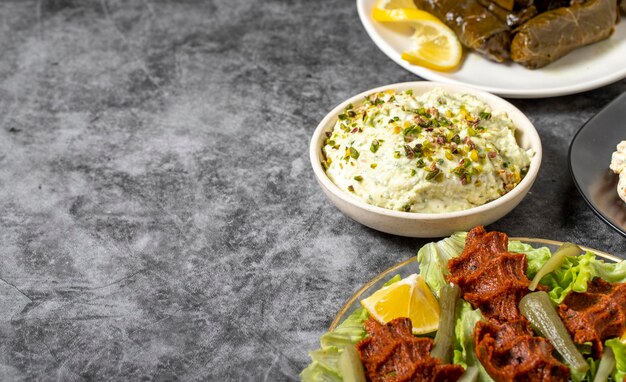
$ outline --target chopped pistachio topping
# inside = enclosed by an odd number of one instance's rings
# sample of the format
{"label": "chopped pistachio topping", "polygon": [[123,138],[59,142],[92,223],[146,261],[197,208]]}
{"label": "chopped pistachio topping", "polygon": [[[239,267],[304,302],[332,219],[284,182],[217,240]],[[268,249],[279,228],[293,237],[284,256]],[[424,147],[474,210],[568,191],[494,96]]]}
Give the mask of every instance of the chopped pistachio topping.
{"label": "chopped pistachio topping", "polygon": [[356,160],[357,159],[358,159],[360,154],[359,153],[354,147],[350,147],[349,150],[350,157]]}
{"label": "chopped pistachio topping", "polygon": [[360,103],[349,105],[339,114],[334,129],[324,137],[322,165],[331,180],[369,203],[386,208],[419,212],[438,212],[460,210],[483,204],[513,189],[527,173],[532,154],[520,148],[515,140],[513,123],[504,112],[491,109],[487,104],[468,94],[450,95],[437,89],[422,95],[412,91],[399,92],[389,91],[370,94]]}

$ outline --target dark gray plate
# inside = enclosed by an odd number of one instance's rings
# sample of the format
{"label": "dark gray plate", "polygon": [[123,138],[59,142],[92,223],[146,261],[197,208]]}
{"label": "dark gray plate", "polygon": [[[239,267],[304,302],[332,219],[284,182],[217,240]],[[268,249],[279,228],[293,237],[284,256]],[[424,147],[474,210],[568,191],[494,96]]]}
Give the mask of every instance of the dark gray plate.
{"label": "dark gray plate", "polygon": [[626,204],[618,197],[616,189],[618,176],[608,169],[612,154],[616,149],[616,145],[623,140],[626,140],[626,92],[618,97],[581,127],[574,137],[570,145],[569,156],[570,171],[575,184],[585,200],[599,217],[626,237]]}

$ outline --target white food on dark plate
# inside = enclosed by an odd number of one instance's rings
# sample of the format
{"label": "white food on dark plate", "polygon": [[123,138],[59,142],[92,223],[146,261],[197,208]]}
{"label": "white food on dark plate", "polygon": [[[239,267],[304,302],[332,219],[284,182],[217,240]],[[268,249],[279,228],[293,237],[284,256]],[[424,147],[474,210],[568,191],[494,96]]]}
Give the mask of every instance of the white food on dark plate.
{"label": "white food on dark plate", "polygon": [[620,198],[626,202],[626,139],[617,145],[617,150],[612,154],[612,158],[610,168],[613,172],[619,175],[619,181],[617,187],[617,191]]}

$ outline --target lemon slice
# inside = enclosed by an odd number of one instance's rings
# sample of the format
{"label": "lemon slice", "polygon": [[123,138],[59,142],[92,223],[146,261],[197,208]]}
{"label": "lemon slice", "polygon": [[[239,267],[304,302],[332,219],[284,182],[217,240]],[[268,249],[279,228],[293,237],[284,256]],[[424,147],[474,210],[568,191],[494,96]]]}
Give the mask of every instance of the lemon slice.
{"label": "lemon slice", "polygon": [[388,286],[382,288],[367,298],[361,301],[361,305],[368,311],[371,317],[382,323],[386,323],[396,318],[403,317],[407,317],[411,319],[413,325],[412,330],[413,334],[420,334],[429,333],[437,330],[438,326],[440,311],[439,305],[437,300],[428,287],[421,276],[413,274]]}
{"label": "lemon slice", "polygon": [[374,8],[372,12],[372,18],[377,21],[382,22],[408,22],[424,20],[438,21],[438,19],[430,13],[417,9],[412,0],[379,0]]}
{"label": "lemon slice", "polygon": [[430,13],[417,9],[412,0],[378,0],[372,12],[373,19],[380,22],[409,23],[414,26],[415,32],[411,38],[413,47],[408,51],[402,53],[402,58],[412,64],[440,71],[451,71],[458,67],[462,58],[462,47],[455,33],[441,21]]}
{"label": "lemon slice", "polygon": [[414,22],[415,32],[411,38],[413,47],[410,50],[402,53],[402,58],[410,63],[431,69],[441,71],[449,71],[454,69],[460,64],[462,56],[462,47],[455,34],[449,27],[439,21],[424,20],[419,22]]}
{"label": "lemon slice", "polygon": [[385,9],[411,8],[415,9],[417,8],[413,0],[378,0],[376,4],[376,8]]}

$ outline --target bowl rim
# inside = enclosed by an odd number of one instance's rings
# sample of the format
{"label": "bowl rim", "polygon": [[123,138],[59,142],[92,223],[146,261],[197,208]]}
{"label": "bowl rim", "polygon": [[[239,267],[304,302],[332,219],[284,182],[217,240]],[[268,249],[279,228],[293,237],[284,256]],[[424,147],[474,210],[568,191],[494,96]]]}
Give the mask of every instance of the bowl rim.
{"label": "bowl rim", "polygon": [[[493,94],[467,86],[428,81],[411,81],[391,84],[378,87],[364,91],[345,100],[332,109],[321,121],[317,126],[311,138],[309,153],[311,164],[317,179],[325,189],[338,198],[363,210],[389,217],[423,221],[435,221],[439,220],[465,217],[481,213],[511,202],[521,194],[529,190],[538,175],[542,159],[542,145],[538,132],[530,120],[515,106],[506,100]],[[523,132],[523,136],[529,136],[530,148],[534,150],[535,154],[530,163],[528,172],[519,184],[508,193],[500,197],[482,205],[459,211],[434,213],[407,212],[388,209],[369,204],[341,189],[329,179],[322,167],[320,159],[322,145],[320,137],[332,120],[337,118],[338,114],[349,104],[356,104],[362,101],[366,95],[392,89],[398,91],[413,89],[419,89],[425,92],[438,88],[453,93],[470,93],[488,104],[493,108],[498,104],[506,106],[511,109],[506,112],[514,122],[517,130]],[[518,115],[514,118],[511,116],[511,112]]]}

